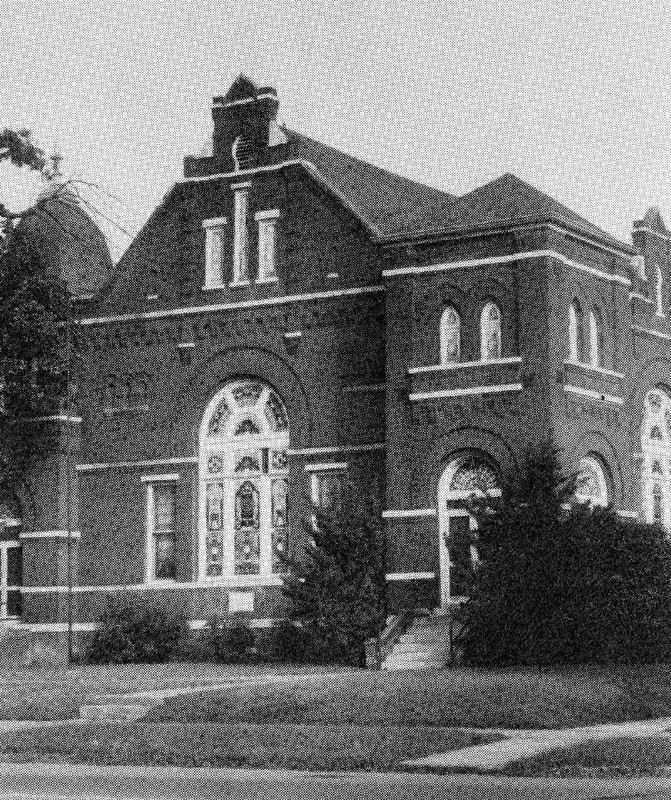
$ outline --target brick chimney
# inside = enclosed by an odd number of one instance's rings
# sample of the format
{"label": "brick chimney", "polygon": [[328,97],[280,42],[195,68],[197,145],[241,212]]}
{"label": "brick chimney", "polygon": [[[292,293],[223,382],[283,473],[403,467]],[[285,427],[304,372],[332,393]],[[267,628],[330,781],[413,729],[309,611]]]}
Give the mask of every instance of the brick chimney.
{"label": "brick chimney", "polygon": [[212,111],[214,124],[213,145],[213,156],[225,171],[251,168],[264,163],[269,142],[269,135],[272,123],[276,120],[279,104],[276,91],[273,87],[259,86],[247,76],[241,74],[234,82],[225,95],[214,97]]}

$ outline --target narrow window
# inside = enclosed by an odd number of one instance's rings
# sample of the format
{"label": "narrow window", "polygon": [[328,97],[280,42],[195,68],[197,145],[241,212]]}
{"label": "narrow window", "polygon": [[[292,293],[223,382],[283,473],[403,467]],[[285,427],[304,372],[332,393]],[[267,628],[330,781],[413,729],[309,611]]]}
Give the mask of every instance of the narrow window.
{"label": "narrow window", "polygon": [[589,320],[590,350],[590,364],[594,367],[600,367],[603,363],[603,353],[604,337],[602,317],[599,309],[594,308],[590,311]]}
{"label": "narrow window", "polygon": [[578,319],[581,312],[579,306],[574,300],[569,307],[568,331],[569,335],[569,359],[572,361],[581,361],[581,355],[579,351],[579,336],[578,332],[579,324]]}
{"label": "narrow window", "polygon": [[276,224],[279,213],[277,210],[271,210],[256,213],[255,217],[258,223],[258,279],[260,282],[277,280],[276,265]]}
{"label": "narrow window", "polygon": [[660,266],[657,266],[656,271],[656,287],[657,315],[662,317],[665,316],[663,304],[663,274]]}
{"label": "narrow window", "polygon": [[333,513],[338,511],[341,508],[343,496],[343,482],[344,474],[340,471],[333,470],[325,472],[313,473],[312,477],[313,493],[313,501],[317,507],[324,511]]}
{"label": "narrow window", "polygon": [[224,228],[226,224],[226,218],[211,219],[204,220],[203,225],[206,237],[205,244],[206,255],[205,276],[205,288],[222,286],[224,279],[223,246],[224,240]]}
{"label": "narrow window", "polygon": [[454,308],[450,306],[443,313],[441,318],[440,335],[440,363],[444,365],[460,362],[460,318],[458,312]]}
{"label": "narrow window", "polygon": [[234,195],[234,241],[233,264],[233,283],[245,283],[249,282],[248,263],[248,240],[247,229],[249,193],[247,188],[235,188]]}
{"label": "narrow window", "polygon": [[484,361],[496,360],[501,358],[501,317],[500,311],[497,305],[493,303],[488,303],[484,308],[481,315],[481,359]]}
{"label": "narrow window", "polygon": [[653,489],[652,496],[653,504],[652,515],[654,523],[661,525],[663,524],[663,494],[661,486],[656,484]]}
{"label": "narrow window", "polygon": [[147,483],[148,501],[148,562],[147,577],[149,581],[160,580],[174,580],[176,576],[175,541],[175,486],[173,482],[166,482]]}

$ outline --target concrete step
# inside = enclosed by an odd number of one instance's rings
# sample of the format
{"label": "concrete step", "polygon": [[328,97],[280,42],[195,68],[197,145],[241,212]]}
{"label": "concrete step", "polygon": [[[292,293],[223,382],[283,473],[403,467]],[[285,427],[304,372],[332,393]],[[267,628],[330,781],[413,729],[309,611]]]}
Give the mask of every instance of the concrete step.
{"label": "concrete step", "polygon": [[99,705],[85,705],[80,708],[80,718],[86,722],[103,722],[107,723],[135,721],[146,714],[149,707],[145,704],[101,704]]}
{"label": "concrete step", "polygon": [[401,635],[399,641],[403,643],[410,642],[432,643],[449,642],[449,632],[445,631],[437,631],[415,632],[412,631]]}
{"label": "concrete step", "polygon": [[431,654],[442,655],[449,653],[449,643],[423,643],[417,643],[407,642],[397,644],[393,649],[393,654],[433,653]]}
{"label": "concrete step", "polygon": [[444,661],[433,661],[411,662],[396,661],[390,663],[386,662],[382,667],[383,670],[388,671],[414,670],[433,669],[440,669],[445,667],[446,665]]}

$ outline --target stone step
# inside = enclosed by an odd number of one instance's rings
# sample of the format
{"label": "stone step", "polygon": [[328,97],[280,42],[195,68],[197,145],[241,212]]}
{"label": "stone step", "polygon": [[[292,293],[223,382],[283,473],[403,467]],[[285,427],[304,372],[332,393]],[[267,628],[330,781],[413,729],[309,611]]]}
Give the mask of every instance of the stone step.
{"label": "stone step", "polygon": [[440,669],[445,667],[446,663],[443,661],[433,661],[411,662],[396,661],[391,663],[385,662],[381,669],[388,671],[413,670],[434,669]]}
{"label": "stone step", "polygon": [[145,715],[149,707],[145,704],[99,704],[97,705],[85,705],[80,708],[80,718],[86,722],[125,722],[134,721]]}

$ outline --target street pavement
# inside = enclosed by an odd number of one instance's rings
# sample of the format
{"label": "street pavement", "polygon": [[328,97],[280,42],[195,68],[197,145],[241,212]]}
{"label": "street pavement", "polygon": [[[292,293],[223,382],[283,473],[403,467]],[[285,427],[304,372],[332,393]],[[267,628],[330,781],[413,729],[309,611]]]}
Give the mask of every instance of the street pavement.
{"label": "street pavement", "polygon": [[612,780],[511,778],[480,775],[448,775],[393,773],[314,773],[260,770],[163,768],[157,767],[100,767],[84,765],[15,764],[3,763],[0,767],[0,800],[173,800],[189,798],[251,800],[400,800],[481,800],[488,798],[498,800],[580,800],[652,798],[671,798],[671,779],[616,779]]}

